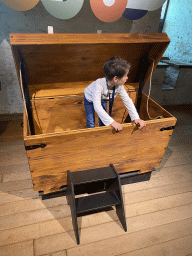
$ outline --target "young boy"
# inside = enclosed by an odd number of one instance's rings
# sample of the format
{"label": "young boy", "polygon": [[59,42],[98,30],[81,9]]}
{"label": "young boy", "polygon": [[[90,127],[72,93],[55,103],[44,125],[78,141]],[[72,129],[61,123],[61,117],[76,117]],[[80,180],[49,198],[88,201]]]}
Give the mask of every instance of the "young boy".
{"label": "young boy", "polygon": [[118,56],[115,56],[104,62],[103,71],[106,77],[98,79],[85,88],[84,95],[84,102],[86,118],[87,122],[86,123],[87,128],[91,128],[95,126],[95,111],[97,112],[99,119],[99,126],[106,126],[110,125],[117,131],[121,131],[123,128],[120,123],[116,122],[107,112],[107,103],[109,100],[109,110],[110,108],[110,104],[113,104],[113,100],[116,95],[119,94],[124,103],[124,104],[128,111],[132,121],[133,121],[138,125],[141,130],[147,124],[142,120],[141,120],[134,105],[132,101],[128,95],[123,85],[124,85],[128,78],[128,74],[131,66],[130,63],[123,59]]}

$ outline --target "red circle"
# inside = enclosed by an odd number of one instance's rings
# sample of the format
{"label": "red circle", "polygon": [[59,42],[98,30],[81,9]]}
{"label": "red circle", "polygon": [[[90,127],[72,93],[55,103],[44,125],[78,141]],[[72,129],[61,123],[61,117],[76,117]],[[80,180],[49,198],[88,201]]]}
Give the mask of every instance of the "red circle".
{"label": "red circle", "polygon": [[111,6],[106,6],[103,1],[104,0],[90,0],[90,2],[91,8],[96,17],[102,21],[107,22],[113,22],[117,20],[121,17],[125,10],[127,5],[128,0],[115,0],[115,3]]}

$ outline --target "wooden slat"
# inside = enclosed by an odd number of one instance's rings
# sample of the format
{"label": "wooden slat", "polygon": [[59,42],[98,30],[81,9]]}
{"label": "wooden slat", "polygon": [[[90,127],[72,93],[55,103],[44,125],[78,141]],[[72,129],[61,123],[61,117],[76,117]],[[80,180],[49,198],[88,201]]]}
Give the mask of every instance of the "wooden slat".
{"label": "wooden slat", "polygon": [[[20,190],[31,189],[33,188],[33,186],[31,178],[28,180],[21,180],[14,182],[16,181],[5,182],[4,181],[1,185],[0,197],[2,194],[2,193],[7,193],[5,192],[12,194],[17,193],[13,191],[17,191],[18,194]],[[7,194],[3,194],[5,195]]]}
{"label": "wooden slat", "polygon": [[[10,174],[9,181],[0,184],[0,224],[3,229],[0,233],[0,255],[32,255],[46,255],[63,256],[68,255],[72,256],[105,255],[115,256],[124,255],[145,255],[149,256],[162,254],[178,256],[183,255],[188,256],[192,254],[191,238],[192,230],[191,203],[192,181],[191,164],[183,164],[188,157],[190,159],[191,144],[190,146],[191,138],[189,130],[190,124],[190,118],[183,111],[173,135],[174,143],[169,145],[164,156],[166,163],[171,163],[167,167],[163,166],[158,167],[156,172],[153,172],[150,181],[126,185],[122,186],[127,220],[128,231],[125,233],[122,227],[118,220],[115,210],[111,209],[78,218],[80,230],[80,245],[76,244],[75,237],[69,210],[65,197],[55,198],[41,201],[41,199],[33,189],[27,189],[30,180],[15,181],[11,181],[15,176],[11,173],[22,172],[26,169],[23,164],[19,170],[19,164],[6,165],[0,167],[3,174]],[[1,153],[5,151],[8,155],[19,149],[20,153],[23,146],[23,141],[5,141],[1,143]],[[181,140],[181,135],[187,138],[186,144]],[[182,160],[180,165],[177,159]]]}
{"label": "wooden slat", "polygon": [[[147,233],[148,232],[156,226],[155,236],[160,232],[157,227],[160,227],[162,231],[162,226],[166,227],[163,232],[165,237],[171,233],[173,238],[173,228],[168,232],[167,227],[168,227],[170,223],[174,223],[178,222],[177,224],[183,220],[188,219],[192,217],[192,213],[189,212],[190,209],[189,206],[184,206],[153,213],[138,216],[130,219],[126,219],[128,230],[126,234],[120,225],[119,221],[115,222],[106,223],[102,225],[95,226],[93,231],[92,227],[83,229],[81,232],[80,241],[81,246],[88,244],[95,243],[94,250],[91,244],[93,255],[101,255],[101,250],[104,255],[117,255],[117,251],[114,251],[116,247],[118,251],[122,249],[119,241],[121,241],[121,237],[124,237],[123,242],[128,241],[133,241],[131,243],[127,243],[127,247],[129,244],[129,248],[133,250],[130,244],[137,242],[137,248],[139,243],[141,245],[146,244],[141,241],[141,235],[139,240],[137,235],[136,237],[136,231],[142,231],[143,237],[146,237]],[[40,255],[52,252],[59,250],[68,249],[74,247],[79,251],[79,247],[76,247],[76,243],[74,234],[74,230],[73,232],[64,233],[56,235],[46,237],[35,240],[35,249],[36,255]],[[179,237],[182,237],[184,233],[184,235],[191,234],[192,230],[187,228],[190,228],[186,226],[178,229],[180,233]],[[192,223],[188,222],[191,228]],[[107,244],[104,248],[104,241]],[[165,231],[167,231],[167,235],[165,236]],[[133,233],[132,236],[128,234]],[[104,250],[105,247],[108,250]],[[113,254],[109,253],[113,252]]]}
{"label": "wooden slat", "polygon": [[180,256],[182,255],[189,256],[191,255],[192,241],[192,235],[190,235],[177,239],[171,240],[167,242],[162,243],[157,245],[152,246],[142,249],[131,252],[125,253],[126,254],[121,254],[121,256],[136,256],[140,255],[145,256],[154,256],[152,255],[158,256],[162,256],[162,252],[165,255],[169,255]]}
{"label": "wooden slat", "polygon": [[153,177],[157,176],[156,177],[168,176],[173,175],[171,176],[182,174],[182,176],[188,175],[192,171],[192,167],[191,163],[187,164],[183,164],[183,162],[182,161],[180,165],[175,165],[175,162],[172,162],[172,167],[171,165],[169,166],[165,166],[167,167],[163,166],[163,168],[160,164],[157,168],[156,166],[156,172],[153,172],[152,175]]}
{"label": "wooden slat", "polygon": [[[80,82],[76,82],[60,83],[46,84],[34,85],[30,85],[30,98],[33,100],[51,98],[55,98],[59,97],[72,96],[83,95],[86,87],[94,81],[82,81]],[[139,83],[126,83],[125,86],[126,90],[129,91],[137,91],[139,87]]]}
{"label": "wooden slat", "polygon": [[25,171],[23,172],[15,172],[7,174],[4,174],[3,177],[3,182],[15,181],[26,180],[30,180],[31,178],[30,171]]}
{"label": "wooden slat", "polygon": [[[169,196],[161,198],[151,199],[157,197],[155,194],[154,197],[149,198],[149,190],[146,196],[146,201],[142,203],[142,199],[139,200],[139,196],[137,195],[134,196],[130,202],[129,199],[132,195],[124,195],[125,213],[127,218],[159,211],[180,206],[192,204],[192,192],[185,193],[178,195]],[[27,211],[16,214],[5,215],[0,217],[0,230],[4,230],[18,227],[23,226],[31,225],[36,223],[40,223],[44,221],[47,221],[71,216],[71,214],[69,206],[64,204],[53,207],[46,209],[41,202],[42,206],[42,209],[36,210],[32,210],[30,205]],[[105,212],[97,215],[98,216],[91,215],[83,219],[85,219],[82,224],[82,228],[89,226],[88,221],[89,220],[91,224],[89,225],[98,225],[103,223],[103,219],[105,222],[109,222],[112,220],[118,220],[115,210],[111,210],[109,216]],[[22,202],[24,205],[25,201]],[[138,203],[135,202],[139,201]]]}
{"label": "wooden slat", "polygon": [[[43,254],[72,247],[76,244],[72,222],[71,217],[54,220],[46,221],[35,224],[9,229],[1,231],[1,238],[0,245],[6,245],[31,239],[37,239],[37,247],[41,245],[45,245],[47,251],[41,252]],[[89,215],[82,218],[78,218],[79,226],[82,230],[81,231],[82,240],[80,244],[93,243],[97,241],[101,241],[108,238],[117,237],[125,234],[125,233],[117,219],[115,211],[114,210],[109,212],[102,212],[96,215],[94,219],[94,215]],[[136,216],[131,218],[127,218],[128,233],[136,232],[138,231],[160,226],[166,224],[184,220],[190,218],[191,214],[191,205],[186,205],[177,207],[156,212]],[[57,249],[57,243],[59,243],[61,247]],[[49,240],[50,246],[47,247],[47,243]],[[107,234],[103,230],[108,230]],[[54,250],[49,248],[51,247],[55,248]],[[150,218],[150,223],[148,221]]]}
{"label": "wooden slat", "polygon": [[43,209],[56,207],[61,206],[64,208],[67,203],[65,197],[58,197],[47,200],[42,201],[41,197],[34,199],[29,198],[28,200],[27,198],[19,201],[8,202],[3,204],[1,204],[0,211],[0,216],[14,215],[15,214],[26,212],[35,211]]}
{"label": "wooden slat", "polygon": [[[149,200],[156,198],[172,195],[179,193],[183,193],[191,191],[191,174],[189,173],[185,175],[182,174],[174,176],[169,177],[169,172],[163,174],[165,176],[160,178],[152,176],[151,182],[144,182],[136,184],[131,184],[122,187],[124,193],[130,193],[128,197],[132,198],[126,203],[135,203],[134,198],[137,198],[142,201],[144,197]],[[3,212],[5,212],[5,215],[10,214],[12,211],[16,213],[22,211],[20,212],[24,211],[33,210],[30,208],[34,206],[34,210],[44,207],[45,204],[48,207],[52,207],[57,205],[57,203],[53,203],[56,201],[59,204],[66,204],[66,198],[57,198],[50,200],[44,201],[44,205],[43,205],[37,200],[41,205],[37,207],[35,202],[30,196],[30,190],[27,190],[27,183],[30,188],[32,186],[31,181],[21,181],[16,183],[19,185],[15,188],[14,182],[10,182],[1,184],[2,189],[0,191],[11,192],[12,196],[7,193],[1,193],[0,195],[1,203],[5,203],[1,207],[2,210],[1,213],[3,216]],[[18,197],[22,191],[18,191],[19,187],[25,189],[26,189],[26,196],[28,192],[28,197]],[[18,210],[19,204],[22,209]],[[145,189],[149,189],[146,192],[144,191]],[[152,197],[148,196],[152,193]],[[28,199],[27,201],[23,201],[24,199]],[[23,203],[26,207],[22,207]],[[23,194],[25,190],[22,190]],[[6,209],[5,211],[2,209]]]}
{"label": "wooden slat", "polygon": [[29,167],[28,162],[26,163],[10,164],[5,165],[0,167],[1,173],[3,174],[7,174],[15,172],[29,172]]}
{"label": "wooden slat", "polygon": [[[95,247],[91,244],[74,248],[66,250],[69,256],[98,255],[105,256],[120,255],[124,256],[125,255],[144,255],[151,256],[155,255],[159,256],[165,252],[165,255],[174,255],[179,256],[183,255],[188,256],[191,251],[191,234],[187,235],[182,238],[176,238],[179,237],[179,234],[172,236],[172,232],[170,232],[169,228],[179,232],[181,231],[176,228],[176,222],[171,225],[166,226],[168,227],[162,226],[157,228],[157,233],[152,229],[141,232],[136,232],[138,233],[119,237],[119,239],[109,239],[99,242],[95,243]],[[169,236],[173,237],[174,237],[172,241]],[[167,245],[170,245],[169,249]],[[146,251],[149,254],[145,254]],[[159,247],[159,252],[157,251]],[[188,232],[185,233],[188,234]]]}
{"label": "wooden slat", "polygon": [[154,59],[154,67],[156,67],[159,61],[170,41],[167,35],[163,33],[161,34],[153,33],[149,34],[121,34],[117,33],[115,34],[55,34],[51,35],[47,34],[11,34],[10,37],[12,47],[15,58],[16,67],[18,64],[18,58],[22,58],[25,62],[28,76],[28,84],[31,85],[49,84],[73,82],[88,81],[93,81],[103,76],[102,67],[106,60],[115,55],[119,55],[129,61],[132,65],[129,75],[129,83],[138,83],[140,76],[140,62],[145,53],[148,52],[148,58],[147,65],[145,65],[145,79],[144,83],[146,83],[150,75],[152,64],[151,59]]}
{"label": "wooden slat", "polygon": [[20,243],[9,245],[8,246],[0,247],[0,255],[3,256],[32,256],[34,255],[33,240],[28,240],[30,241],[25,241]]}
{"label": "wooden slat", "polygon": [[3,161],[0,162],[0,167],[3,166],[11,165],[15,164],[24,163],[22,164],[27,164],[28,162],[28,160],[26,156],[26,152],[23,152],[23,149],[22,152],[16,152],[16,151],[10,154],[11,153],[7,153],[1,152],[1,156],[3,160]]}
{"label": "wooden slat", "polygon": [[[67,169],[74,171],[78,171],[95,168],[95,166],[100,167],[108,166],[112,160],[118,172],[125,172],[137,170],[146,171],[151,169],[159,164],[169,140],[169,135],[171,135],[172,131],[167,131],[161,132],[160,127],[172,125],[175,123],[175,118],[169,120],[165,119],[159,123],[155,123],[155,121],[149,121],[146,128],[142,131],[134,131],[134,126],[131,124],[127,124],[123,125],[124,129],[119,133],[113,134],[111,128],[107,127],[104,128],[79,130],[80,131],[66,133],[47,135],[33,136],[29,139],[25,140],[26,145],[30,145],[42,143],[46,143],[47,147],[27,151],[35,191],[55,191],[59,189],[59,187],[66,184],[66,173]],[[87,145],[89,145],[90,150],[87,150]],[[137,152],[141,152],[138,156]],[[125,135],[127,139],[125,141]]]}
{"label": "wooden slat", "polygon": [[[67,252],[65,250],[63,251],[55,252],[50,255],[52,256],[67,256]],[[48,255],[50,254],[46,255],[44,256],[50,256]]]}
{"label": "wooden slat", "polygon": [[156,33],[148,34],[150,33],[141,34],[143,33],[133,34],[125,34],[127,33],[120,34],[122,33],[114,34],[107,33],[101,34],[94,34],[96,33],[90,34],[69,34],[71,33],[65,34],[53,34],[55,35],[47,34],[40,34],[42,33],[34,34],[19,34],[11,33],[10,36],[10,41],[12,45],[29,44],[29,45],[34,44],[62,44],[60,43],[69,44],[78,44],[84,43],[84,42],[88,44],[93,43],[97,44],[98,43],[110,43],[127,42],[127,38],[131,43],[137,43],[139,39],[142,42],[158,42],[162,40],[163,42],[165,41],[169,42],[170,41],[166,34],[164,33]]}
{"label": "wooden slat", "polygon": [[[86,122],[85,111],[83,101],[83,96],[78,95],[80,96],[53,99],[49,99],[39,100],[32,101],[33,114],[35,129],[35,134],[43,134],[59,132],[74,130],[85,129],[86,127]],[[127,110],[125,113],[125,107],[122,101],[119,96],[115,99],[112,116],[117,122],[122,123],[125,119],[128,114]],[[129,94],[133,102],[136,103],[137,93],[131,92]],[[98,127],[98,117],[95,113],[95,126]],[[168,115],[164,112],[165,116]]]}
{"label": "wooden slat", "polygon": [[0,204],[2,204],[12,202],[23,200],[27,198],[38,198],[39,196],[38,192],[37,192],[32,189],[15,190],[10,188],[10,191],[6,192],[8,193],[2,192],[0,192]]}

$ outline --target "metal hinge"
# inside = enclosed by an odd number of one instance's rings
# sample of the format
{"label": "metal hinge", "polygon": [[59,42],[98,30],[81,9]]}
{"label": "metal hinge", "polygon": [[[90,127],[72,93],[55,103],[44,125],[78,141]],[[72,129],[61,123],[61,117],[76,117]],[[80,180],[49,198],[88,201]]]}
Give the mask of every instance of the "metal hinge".
{"label": "metal hinge", "polygon": [[39,148],[43,148],[47,146],[47,144],[42,143],[40,144],[33,145],[27,146],[25,146],[26,151],[27,150],[31,150]]}
{"label": "metal hinge", "polygon": [[170,126],[168,127],[164,127],[159,130],[161,131],[168,130],[172,130],[176,127],[174,126]]}

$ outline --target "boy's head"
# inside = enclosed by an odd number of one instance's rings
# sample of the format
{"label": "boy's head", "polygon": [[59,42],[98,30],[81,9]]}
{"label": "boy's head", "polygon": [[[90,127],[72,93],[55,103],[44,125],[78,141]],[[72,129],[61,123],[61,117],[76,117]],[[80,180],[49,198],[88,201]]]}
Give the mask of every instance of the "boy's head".
{"label": "boy's head", "polygon": [[103,71],[107,80],[109,81],[113,80],[114,77],[118,77],[116,78],[121,79],[129,70],[131,66],[131,64],[127,61],[119,56],[115,56],[109,59],[105,62],[103,67]]}

